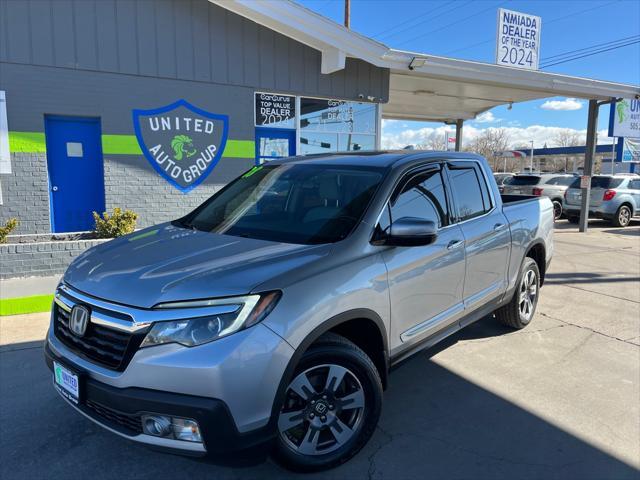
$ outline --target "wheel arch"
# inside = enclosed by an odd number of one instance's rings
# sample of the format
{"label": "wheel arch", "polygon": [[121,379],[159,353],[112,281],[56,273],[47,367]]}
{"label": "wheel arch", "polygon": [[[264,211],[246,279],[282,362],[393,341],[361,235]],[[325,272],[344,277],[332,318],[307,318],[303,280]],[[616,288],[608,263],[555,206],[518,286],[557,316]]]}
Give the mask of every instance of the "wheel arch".
{"label": "wheel arch", "polygon": [[288,363],[277,390],[273,405],[270,424],[275,428],[280,406],[283,402],[287,387],[293,378],[295,369],[304,353],[308,350],[310,346],[326,333],[332,332],[343,336],[358,346],[371,358],[379,373],[384,390],[386,389],[389,369],[388,338],[384,322],[377,313],[369,309],[362,308],[347,311],[332,317],[311,331],[295,350]]}
{"label": "wheel arch", "polygon": [[542,286],[544,282],[546,271],[546,248],[542,240],[538,240],[531,244],[526,250],[525,257],[529,257],[533,259],[536,263],[538,267],[540,274],[540,285]]}

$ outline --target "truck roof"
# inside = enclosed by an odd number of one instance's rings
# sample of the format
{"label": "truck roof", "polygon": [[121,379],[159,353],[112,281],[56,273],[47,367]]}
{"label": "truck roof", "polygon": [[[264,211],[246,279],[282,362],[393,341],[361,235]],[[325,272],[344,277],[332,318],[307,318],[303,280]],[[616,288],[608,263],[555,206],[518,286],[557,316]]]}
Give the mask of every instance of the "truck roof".
{"label": "truck roof", "polygon": [[303,163],[361,166],[393,167],[397,166],[406,165],[417,161],[449,159],[474,159],[481,160],[484,158],[476,154],[465,152],[435,151],[397,150],[398,151],[389,150],[387,151],[347,152],[324,154],[314,154],[274,160],[268,163],[276,164],[287,163]]}

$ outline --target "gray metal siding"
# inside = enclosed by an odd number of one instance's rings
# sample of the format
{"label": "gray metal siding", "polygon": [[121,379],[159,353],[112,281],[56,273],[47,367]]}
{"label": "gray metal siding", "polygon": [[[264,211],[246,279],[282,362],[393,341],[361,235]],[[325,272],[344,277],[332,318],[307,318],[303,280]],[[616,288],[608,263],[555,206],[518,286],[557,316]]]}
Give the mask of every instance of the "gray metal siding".
{"label": "gray metal siding", "polygon": [[43,66],[54,66],[74,69],[237,85],[265,89],[275,89],[303,94],[356,99],[359,93],[387,100],[388,92],[380,78],[389,76],[388,71],[358,60],[349,60],[346,77],[343,71],[328,75],[320,74],[320,53],[282,35],[203,0],[0,0],[0,12],[2,16],[2,45],[0,49],[0,61]]}

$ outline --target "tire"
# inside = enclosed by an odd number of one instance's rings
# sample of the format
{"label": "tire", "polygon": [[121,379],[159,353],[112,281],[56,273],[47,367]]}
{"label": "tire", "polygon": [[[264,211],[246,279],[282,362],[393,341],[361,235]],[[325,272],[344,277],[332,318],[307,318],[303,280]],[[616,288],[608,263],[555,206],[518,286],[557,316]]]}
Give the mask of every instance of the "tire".
{"label": "tire", "polygon": [[614,227],[619,227],[623,228],[629,225],[632,217],[632,213],[631,208],[627,205],[621,205],[616,212],[615,216],[612,218],[611,222]]}
{"label": "tire", "polygon": [[563,209],[562,202],[558,200],[553,200],[554,220],[558,220],[562,217],[563,211]]}
{"label": "tire", "polygon": [[381,412],[382,398],[382,385],[379,373],[370,358],[357,346],[343,337],[335,334],[325,334],[304,353],[287,388],[284,401],[278,416],[278,432],[273,455],[276,461],[289,470],[306,472],[324,470],[340,465],[355,455],[367,442],[374,432]]}
{"label": "tire", "polygon": [[497,320],[506,326],[516,329],[521,329],[525,327],[530,323],[534,316],[538,301],[540,288],[540,273],[536,262],[531,257],[526,257],[522,265],[520,274],[517,283],[517,287],[512,299],[508,304],[495,311]]}

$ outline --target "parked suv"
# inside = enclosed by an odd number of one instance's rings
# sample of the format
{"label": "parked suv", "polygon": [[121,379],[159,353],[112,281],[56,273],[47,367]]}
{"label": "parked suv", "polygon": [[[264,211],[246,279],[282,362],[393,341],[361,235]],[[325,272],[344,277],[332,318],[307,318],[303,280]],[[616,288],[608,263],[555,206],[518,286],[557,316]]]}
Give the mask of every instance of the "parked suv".
{"label": "parked suv", "polygon": [[[589,216],[609,220],[615,227],[626,227],[630,222],[633,216],[640,214],[640,176],[635,174],[617,174],[615,175],[603,175],[593,176],[591,180],[591,191],[589,205]],[[580,179],[578,177],[565,193],[565,212],[569,221],[577,223],[580,215],[581,199]]]}
{"label": "parked suv", "polygon": [[375,431],[390,366],[492,313],[510,328],[522,329],[532,321],[553,248],[552,204],[547,198],[520,198],[504,205],[486,160],[474,154],[385,152],[295,158],[270,162],[247,171],[185,217],[124,236],[86,251],[71,264],[56,292],[44,353],[58,391],[72,407],[106,429],[136,442],[191,455],[224,454],[265,445],[284,466],[300,470],[317,470],[341,464],[361,449]]}
{"label": "parked suv", "polygon": [[575,181],[576,176],[568,174],[548,174],[520,174],[513,177],[503,186],[502,193],[508,195],[523,195],[546,196],[552,201],[554,209],[554,215],[555,219],[559,219],[563,213],[563,201],[564,193],[569,186]]}
{"label": "parked suv", "polygon": [[493,175],[496,182],[498,186],[499,192],[502,193],[504,192],[504,185],[508,184],[510,182],[514,175],[513,173],[494,173]]}

